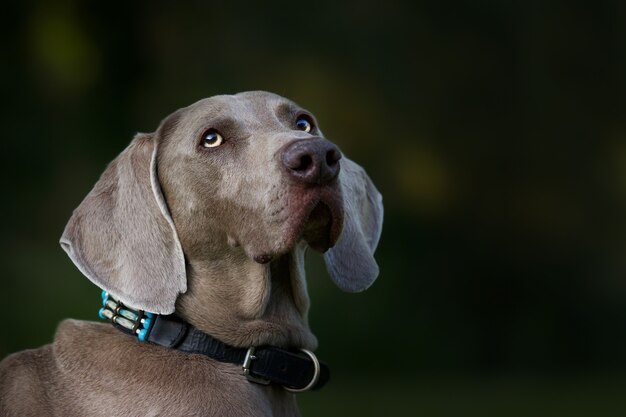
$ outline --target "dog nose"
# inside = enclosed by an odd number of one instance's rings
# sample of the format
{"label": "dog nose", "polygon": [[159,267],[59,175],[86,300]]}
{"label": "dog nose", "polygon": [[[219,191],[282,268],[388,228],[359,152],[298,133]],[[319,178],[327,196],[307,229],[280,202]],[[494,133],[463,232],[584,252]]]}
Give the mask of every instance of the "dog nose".
{"label": "dog nose", "polygon": [[341,154],[338,148],[333,144],[327,140],[320,138],[315,139],[307,139],[295,141],[289,144],[283,149],[281,157],[283,163],[291,177],[300,182],[311,184],[324,184],[336,178],[339,172],[340,168],[339,160],[341,159]]}

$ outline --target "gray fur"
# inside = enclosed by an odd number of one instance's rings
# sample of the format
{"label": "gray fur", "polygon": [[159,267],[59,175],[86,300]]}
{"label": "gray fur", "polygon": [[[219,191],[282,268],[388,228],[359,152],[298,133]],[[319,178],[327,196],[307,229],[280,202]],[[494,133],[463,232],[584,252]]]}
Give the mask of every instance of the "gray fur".
{"label": "gray fur", "polygon": [[61,245],[81,272],[97,285],[119,299],[123,299],[135,308],[160,314],[173,314],[178,294],[186,292],[185,260],[176,231],[163,197],[158,181],[156,170],[157,147],[153,135],[140,135],[135,137],[131,143],[107,168],[92,190],[74,212],[60,240]]}
{"label": "gray fur", "polygon": [[[98,182],[72,215],[60,242],[76,266],[94,283],[132,307],[165,314],[175,311],[191,324],[229,344],[244,347],[268,344],[282,347],[315,349],[318,344],[307,323],[309,303],[304,272],[304,255],[309,242],[328,242],[325,258],[332,280],[345,291],[360,291],[370,286],[379,272],[373,255],[382,227],[382,200],[363,169],[343,156],[339,178],[324,186],[305,187],[290,180],[277,158],[282,148],[295,140],[322,137],[319,130],[309,133],[293,129],[296,116],[304,110],[280,96],[263,92],[251,92],[230,96],[215,96],[170,114],[153,134],[140,134],[107,168]],[[62,415],[71,416],[298,416],[295,396],[280,387],[248,383],[237,366],[142,343],[104,324],[66,320],[59,327],[53,343],[42,348],[13,354],[0,363],[0,416]],[[220,148],[203,149],[198,145],[203,132],[210,126],[223,132],[226,141]],[[329,209],[319,219],[308,216],[320,203]]]}

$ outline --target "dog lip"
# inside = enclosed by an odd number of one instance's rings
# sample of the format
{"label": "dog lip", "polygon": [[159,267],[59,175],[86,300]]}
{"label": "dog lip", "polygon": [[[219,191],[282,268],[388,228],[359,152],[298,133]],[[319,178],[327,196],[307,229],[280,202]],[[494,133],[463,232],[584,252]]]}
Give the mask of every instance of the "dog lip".
{"label": "dog lip", "polygon": [[264,254],[260,255],[257,255],[253,257],[254,261],[260,264],[266,264],[270,262],[273,258],[273,256],[268,254]]}
{"label": "dog lip", "polygon": [[323,196],[318,199],[313,201],[307,214],[301,224],[300,236],[315,250],[323,252],[334,246],[339,237],[342,221],[342,217],[336,199],[330,198]]}

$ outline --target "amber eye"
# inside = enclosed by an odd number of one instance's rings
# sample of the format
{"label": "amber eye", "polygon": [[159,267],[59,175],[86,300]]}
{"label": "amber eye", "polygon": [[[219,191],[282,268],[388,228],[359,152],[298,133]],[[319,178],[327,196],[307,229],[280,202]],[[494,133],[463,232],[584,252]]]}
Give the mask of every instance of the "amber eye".
{"label": "amber eye", "polygon": [[202,146],[206,148],[210,148],[220,146],[224,141],[223,137],[214,129],[210,129],[204,133],[202,139]]}
{"label": "amber eye", "polygon": [[313,127],[312,123],[309,118],[304,116],[300,116],[296,121],[296,128],[303,131],[308,133],[309,131],[310,133],[313,128]]}

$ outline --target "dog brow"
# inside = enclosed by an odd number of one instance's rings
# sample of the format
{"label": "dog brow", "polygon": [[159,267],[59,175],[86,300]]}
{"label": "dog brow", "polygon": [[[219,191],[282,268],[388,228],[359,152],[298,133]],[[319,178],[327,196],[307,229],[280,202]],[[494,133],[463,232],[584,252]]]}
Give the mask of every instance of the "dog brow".
{"label": "dog brow", "polygon": [[234,118],[228,117],[218,117],[218,118],[207,120],[207,127],[216,129],[223,132],[230,131],[236,131],[241,130],[242,123]]}
{"label": "dog brow", "polygon": [[276,108],[276,113],[278,117],[287,118],[293,117],[294,114],[301,110],[299,106],[297,106],[293,103],[289,102],[281,102]]}

